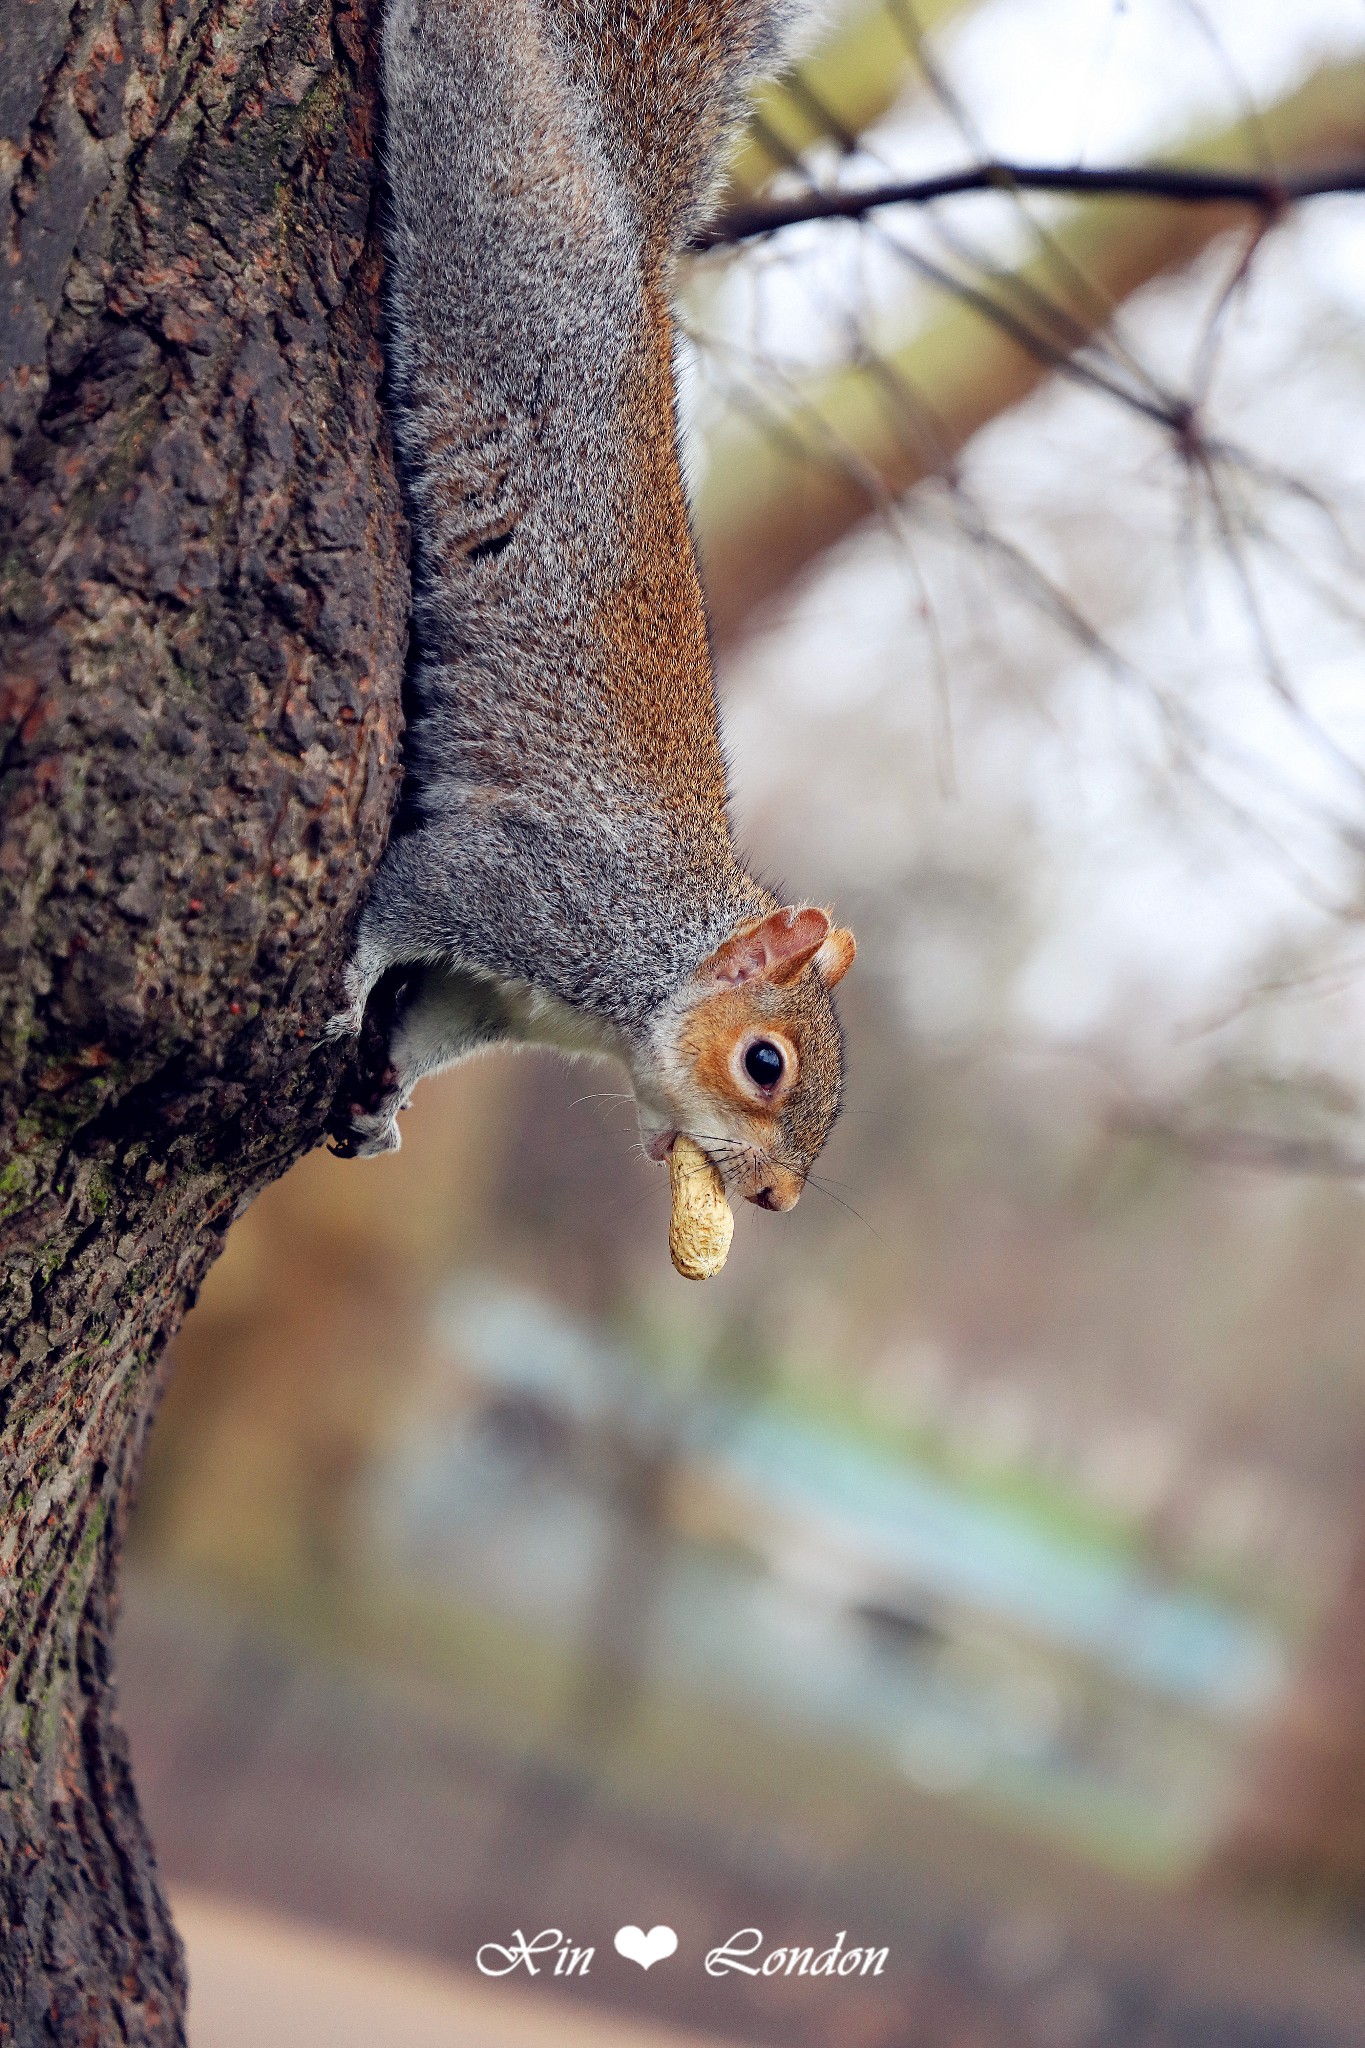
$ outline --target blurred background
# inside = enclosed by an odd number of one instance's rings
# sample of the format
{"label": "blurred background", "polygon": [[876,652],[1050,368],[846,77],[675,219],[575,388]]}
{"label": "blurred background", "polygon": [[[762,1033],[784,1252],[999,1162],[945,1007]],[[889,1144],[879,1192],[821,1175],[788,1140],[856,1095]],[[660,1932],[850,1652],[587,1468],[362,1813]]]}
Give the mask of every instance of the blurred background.
{"label": "blurred background", "polygon": [[[1325,2048],[1365,2040],[1365,937],[1365,200],[1323,197],[1284,214],[994,190],[721,244],[684,266],[686,431],[744,845],[796,897],[835,902],[860,939],[845,989],[850,1106],[795,1215],[741,1214],[726,1274],[692,1289],[668,1267],[666,1176],[641,1157],[620,1076],[543,1056],[492,1057],[421,1087],[395,1158],[305,1161],[239,1220],[183,1334],[145,1480],[121,1634],[121,1688],[147,1814],[189,1938],[196,2048],[291,2043],[769,2043],[798,2048]],[[1365,161],[1365,10],[1350,0],[869,0],[832,9],[794,75],[758,100],[726,207],[977,163],[1137,164],[1155,155],[1254,171]],[[706,1977],[704,1950],[753,1925],[769,1944],[888,1944],[880,1979]],[[599,1950],[589,1979],[499,1992],[472,1973],[478,1944],[555,1926]],[[680,1954],[645,1975],[610,1950],[624,1921],[674,1926]]]}

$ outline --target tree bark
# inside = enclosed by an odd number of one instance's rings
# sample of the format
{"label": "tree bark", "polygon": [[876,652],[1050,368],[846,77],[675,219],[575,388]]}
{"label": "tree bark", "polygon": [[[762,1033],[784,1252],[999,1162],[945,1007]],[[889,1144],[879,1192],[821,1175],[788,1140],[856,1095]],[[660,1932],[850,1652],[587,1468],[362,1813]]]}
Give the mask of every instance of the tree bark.
{"label": "tree bark", "polygon": [[1365,1903],[1365,1505],[1362,1501],[1355,1518],[1360,1534],[1350,1567],[1282,1707],[1254,1758],[1240,1805],[1209,1862],[1207,1875],[1215,1882],[1282,1893],[1310,1906],[1326,1906],[1358,1918]]}
{"label": "tree bark", "polygon": [[5,642],[0,701],[0,1215],[3,1219],[0,1565],[0,2042],[183,2041],[184,1972],[129,1776],[110,1678],[119,1548],[166,1346],[234,1214],[322,1136],[342,1057],[319,1039],[355,900],[381,845],[394,793],[407,596],[402,521],[381,405],[373,151],[377,104],[370,0],[10,0],[0,53],[0,167],[8,192],[0,350],[0,602]]}

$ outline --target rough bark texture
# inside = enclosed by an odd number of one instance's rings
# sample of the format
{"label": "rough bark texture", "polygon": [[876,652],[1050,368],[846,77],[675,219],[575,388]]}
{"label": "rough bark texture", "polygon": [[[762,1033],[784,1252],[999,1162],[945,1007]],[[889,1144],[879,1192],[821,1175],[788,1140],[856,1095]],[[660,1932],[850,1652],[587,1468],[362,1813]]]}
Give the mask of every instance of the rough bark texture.
{"label": "rough bark texture", "polygon": [[337,1054],[316,1045],[356,896],[380,847],[393,794],[407,597],[401,519],[381,407],[372,159],[376,104],[370,0],[7,0],[0,54],[0,159],[6,190],[0,320],[0,605],[6,644],[0,696],[0,1129],[3,1232],[0,1563],[0,2042],[171,2042],[183,2039],[183,1968],[137,1808],[111,1698],[110,1645],[120,1540],[165,1347],[233,1217],[256,1191],[319,1140],[337,1078]]}

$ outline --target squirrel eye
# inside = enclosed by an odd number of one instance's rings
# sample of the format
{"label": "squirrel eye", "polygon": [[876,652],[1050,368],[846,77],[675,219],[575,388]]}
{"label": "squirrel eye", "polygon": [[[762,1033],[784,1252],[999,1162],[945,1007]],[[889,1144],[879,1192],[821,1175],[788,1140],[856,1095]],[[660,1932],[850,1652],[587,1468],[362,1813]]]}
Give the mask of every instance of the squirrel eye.
{"label": "squirrel eye", "polygon": [[743,1064],[750,1078],[760,1087],[771,1088],[782,1078],[785,1066],[784,1056],[778,1047],[769,1041],[761,1039],[754,1042],[745,1052]]}

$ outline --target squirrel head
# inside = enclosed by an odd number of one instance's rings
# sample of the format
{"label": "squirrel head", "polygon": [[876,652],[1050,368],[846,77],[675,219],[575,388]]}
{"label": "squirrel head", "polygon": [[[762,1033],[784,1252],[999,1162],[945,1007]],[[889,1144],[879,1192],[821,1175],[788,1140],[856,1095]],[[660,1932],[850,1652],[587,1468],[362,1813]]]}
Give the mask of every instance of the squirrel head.
{"label": "squirrel head", "polygon": [[741,924],[697,969],[654,1032],[647,1072],[636,1071],[642,1130],[650,1156],[663,1160],[681,1132],[706,1152],[722,1175],[728,1193],[776,1211],[792,1208],[839,1112],[843,1077],[843,1040],[830,992],[854,961],[855,939],[820,909],[787,907]]}

